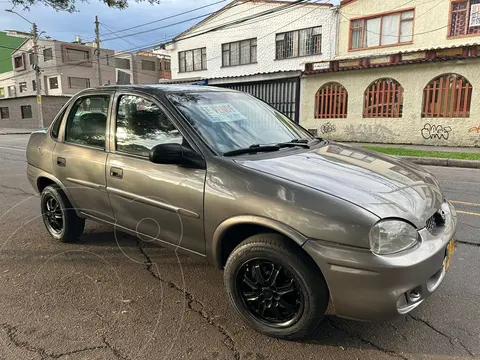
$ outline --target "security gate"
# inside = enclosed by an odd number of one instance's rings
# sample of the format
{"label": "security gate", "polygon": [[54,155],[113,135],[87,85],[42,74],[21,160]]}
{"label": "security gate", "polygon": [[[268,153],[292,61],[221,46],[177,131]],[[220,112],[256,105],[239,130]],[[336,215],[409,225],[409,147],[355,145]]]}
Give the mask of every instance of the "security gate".
{"label": "security gate", "polygon": [[219,84],[214,86],[224,87],[248,93],[266,102],[279,111],[298,123],[299,119],[300,89],[300,77],[295,77],[293,78],[281,79],[268,81],[225,84]]}

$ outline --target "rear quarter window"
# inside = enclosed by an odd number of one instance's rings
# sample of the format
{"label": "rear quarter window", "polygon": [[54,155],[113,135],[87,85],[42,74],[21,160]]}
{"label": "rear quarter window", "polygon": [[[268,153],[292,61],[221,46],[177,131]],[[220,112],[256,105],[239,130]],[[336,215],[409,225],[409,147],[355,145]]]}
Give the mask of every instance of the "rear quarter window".
{"label": "rear quarter window", "polygon": [[60,128],[65,114],[68,107],[67,107],[58,115],[57,116],[52,127],[51,134],[51,135],[54,139],[58,139],[59,133]]}

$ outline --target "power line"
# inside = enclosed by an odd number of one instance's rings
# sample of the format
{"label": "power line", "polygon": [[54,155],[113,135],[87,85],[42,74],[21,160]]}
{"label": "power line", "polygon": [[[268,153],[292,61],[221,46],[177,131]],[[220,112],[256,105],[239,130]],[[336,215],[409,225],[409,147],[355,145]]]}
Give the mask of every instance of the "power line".
{"label": "power line", "polygon": [[105,39],[102,41],[108,41],[116,39],[120,39],[122,38],[135,36],[139,35],[166,28],[185,23],[194,20],[200,19],[212,14],[213,13],[207,13],[195,17],[180,21],[180,22],[170,24],[152,29],[147,30],[135,33],[123,35]]}
{"label": "power line", "polygon": [[166,17],[160,19],[145,23],[135,26],[116,31],[113,31],[103,35],[107,35],[114,34],[119,32],[123,32],[137,28],[149,25],[155,23],[170,19],[183,15],[199,10],[227,1],[229,0],[221,0],[216,2],[209,4],[193,9],[179,13]]}
{"label": "power line", "polygon": [[[314,9],[310,11],[306,14],[302,15],[288,23],[287,23],[267,34],[257,39],[257,41],[265,38],[279,31],[283,28],[299,20],[303,17],[310,14],[315,11],[319,9],[321,7],[315,7]],[[316,0],[312,2],[304,2],[302,6],[299,7],[302,7],[307,6],[310,4],[317,4],[321,2],[319,1],[321,0]],[[207,62],[217,59],[222,57],[222,55],[218,56],[217,56],[207,59]],[[329,0],[324,3],[320,3],[322,4],[327,4],[331,2],[333,0]],[[171,69],[172,72],[180,69],[178,68],[174,69]],[[196,36],[202,35],[204,33],[197,35]]]}
{"label": "power line", "polygon": [[[271,18],[277,16],[276,12],[281,12],[299,4],[303,2],[306,5],[311,4],[315,4],[317,1],[311,2],[307,0],[299,0],[301,1],[292,2],[288,4],[282,6],[275,9],[277,11],[268,10],[271,12],[265,15],[271,15],[269,14],[276,13],[272,16],[268,17],[263,17],[263,16],[262,13],[252,15],[250,19],[246,18],[216,26],[205,29],[201,32],[197,32],[193,31],[190,36],[183,37],[177,41],[180,41],[194,37],[210,32],[210,30],[214,31],[218,29],[227,28],[225,27],[231,28],[235,28],[238,22],[239,26],[248,25],[242,23],[258,18],[262,17],[262,18],[256,21],[250,22],[247,24],[252,24],[256,22]],[[250,11],[252,9],[248,9],[224,18],[221,20],[225,20],[227,18],[235,16],[241,13]],[[262,2],[258,7],[264,5]],[[327,4],[328,2],[324,3]]]}
{"label": "power line", "polygon": [[[283,10],[284,8],[288,8],[296,5],[303,2],[306,2],[306,0],[296,0],[289,3],[276,8],[264,11],[258,14],[253,15],[242,19],[236,20],[226,24],[219,25],[208,31],[211,31],[226,27],[231,24],[235,24],[249,20],[253,18],[256,18],[273,13]],[[173,26],[177,25],[207,16],[213,13],[208,13],[202,15],[191,18],[175,23],[156,28],[135,33],[122,36],[123,37],[128,37],[146,33]],[[114,37],[116,38],[104,39],[104,41],[115,39],[121,37]],[[201,34],[206,33],[205,31]]]}
{"label": "power line", "polygon": [[[308,2],[304,0],[297,0],[296,2],[287,4],[289,9],[292,5],[290,4],[296,4],[302,2],[301,7],[307,6],[313,4],[319,3],[321,0],[317,0],[313,2]],[[125,51],[130,51],[137,50],[158,44],[158,42],[149,45],[128,49]],[[263,12],[262,15],[256,14],[257,16],[250,17],[239,20],[243,21],[255,19],[258,15],[258,17],[263,16]],[[302,15],[294,20],[282,26],[282,27],[287,26],[297,21],[305,15]],[[260,38],[260,40],[280,30],[281,28],[275,30]],[[222,56],[216,56],[206,60],[211,61]],[[199,36],[205,33],[201,33],[190,36],[189,38]],[[148,73],[137,70],[137,72],[150,75],[152,73]],[[316,8],[306,14],[307,15],[314,11],[320,7],[314,7]],[[209,29],[208,32],[216,31],[216,29]],[[221,29],[222,28],[231,23],[221,25]],[[329,0],[323,4],[327,4],[333,0]],[[115,65],[106,65],[111,67],[115,67]],[[285,9],[282,5],[281,11]],[[119,51],[118,55],[122,54]],[[281,10],[277,10],[277,12],[279,11]],[[72,65],[75,66],[77,65]]]}
{"label": "power line", "polygon": [[[109,31],[114,31],[114,30],[105,24],[104,23],[100,23],[100,26],[104,28]],[[131,45],[135,46],[137,46],[128,40],[124,39],[123,39],[122,40]],[[115,40],[111,40],[114,41],[116,44],[116,41]],[[102,35],[104,35],[103,33]]]}

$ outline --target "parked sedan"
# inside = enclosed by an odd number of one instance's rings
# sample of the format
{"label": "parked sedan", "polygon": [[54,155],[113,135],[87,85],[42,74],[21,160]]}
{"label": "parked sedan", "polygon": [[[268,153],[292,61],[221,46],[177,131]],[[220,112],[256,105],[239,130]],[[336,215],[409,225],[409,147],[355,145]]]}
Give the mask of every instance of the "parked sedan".
{"label": "parked sedan", "polygon": [[32,133],[27,149],[28,179],[41,196],[41,211],[46,228],[54,239],[72,242],[82,235],[86,218],[114,225],[119,229],[148,241],[199,257],[224,270],[225,287],[234,309],[249,326],[266,335],[289,339],[302,338],[316,329],[330,302],[337,316],[360,320],[382,320],[408,313],[418,306],[439,287],[448,269],[454,248],[453,237],[456,225],[456,212],[443,194],[437,181],[431,173],[405,161],[317,138],[270,106],[245,93],[209,87],[169,85],[109,86],[80,92],[65,105],[48,129]]}

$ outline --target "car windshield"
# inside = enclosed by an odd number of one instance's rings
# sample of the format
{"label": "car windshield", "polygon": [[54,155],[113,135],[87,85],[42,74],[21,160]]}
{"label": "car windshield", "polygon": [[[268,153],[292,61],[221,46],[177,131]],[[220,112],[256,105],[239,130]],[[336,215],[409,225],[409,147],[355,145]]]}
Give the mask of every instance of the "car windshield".
{"label": "car windshield", "polygon": [[256,145],[265,145],[291,142],[297,139],[305,139],[309,141],[315,139],[312,135],[282,114],[266,104],[244,93],[228,91],[222,92],[197,92],[175,93],[169,94],[168,97],[172,104],[183,114],[190,124],[210,147],[218,153],[222,154]]}

